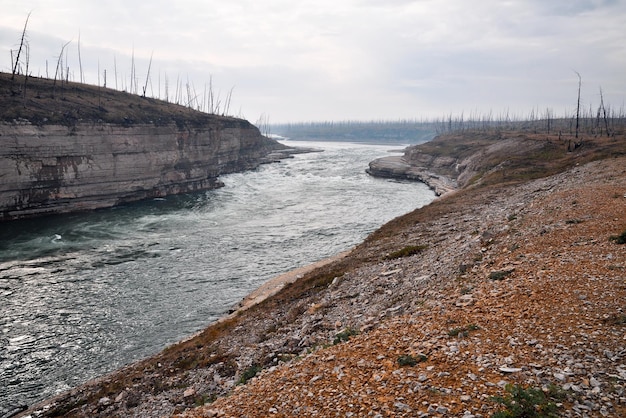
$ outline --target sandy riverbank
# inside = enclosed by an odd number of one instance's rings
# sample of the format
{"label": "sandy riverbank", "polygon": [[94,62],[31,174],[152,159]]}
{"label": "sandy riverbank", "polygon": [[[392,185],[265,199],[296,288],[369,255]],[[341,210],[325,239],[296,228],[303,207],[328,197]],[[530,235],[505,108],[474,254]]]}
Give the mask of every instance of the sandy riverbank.
{"label": "sandy riverbank", "polygon": [[293,283],[304,276],[304,274],[308,273],[318,268],[339,260],[344,258],[351,253],[351,249],[336,255],[290,271],[277,276],[267,281],[242,299],[237,306],[234,312],[229,315],[235,315],[246,310],[279,292],[282,288],[288,284]]}

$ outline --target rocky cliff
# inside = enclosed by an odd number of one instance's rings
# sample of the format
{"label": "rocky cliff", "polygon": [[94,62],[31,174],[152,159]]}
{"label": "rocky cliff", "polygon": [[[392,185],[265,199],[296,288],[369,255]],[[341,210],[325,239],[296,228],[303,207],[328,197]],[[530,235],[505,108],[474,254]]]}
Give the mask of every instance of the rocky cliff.
{"label": "rocky cliff", "polygon": [[0,216],[2,220],[106,207],[142,199],[214,188],[220,185],[218,175],[257,167],[269,153],[281,145],[263,137],[255,127],[243,120],[216,117],[212,123],[199,127],[180,127],[173,123],[165,126],[156,126],[148,124],[119,125],[107,123],[79,124],[69,127],[58,125],[37,126],[27,122],[0,124],[1,146],[0,151]]}
{"label": "rocky cliff", "polygon": [[[498,175],[497,181],[519,181],[557,171],[563,166],[550,167],[552,159],[565,161],[564,155],[576,158],[581,154],[563,153],[567,146],[566,141],[552,137],[512,132],[497,133],[479,132],[467,132],[462,134],[439,137],[430,142],[406,147],[404,155],[383,157],[371,162],[366,170],[372,176],[420,181],[428,185],[438,196],[477,182],[494,182],[493,176]],[[598,144],[589,143],[587,147],[599,149]]]}
{"label": "rocky cliff", "polygon": [[251,169],[268,160],[276,159],[274,151],[287,148],[261,135],[258,129],[245,120],[224,116],[210,115],[161,101],[92,86],[70,83],[55,86],[52,80],[34,79],[11,81],[5,73],[0,75],[0,221],[58,213],[96,209],[149,198],[214,188],[220,185],[218,175]]}

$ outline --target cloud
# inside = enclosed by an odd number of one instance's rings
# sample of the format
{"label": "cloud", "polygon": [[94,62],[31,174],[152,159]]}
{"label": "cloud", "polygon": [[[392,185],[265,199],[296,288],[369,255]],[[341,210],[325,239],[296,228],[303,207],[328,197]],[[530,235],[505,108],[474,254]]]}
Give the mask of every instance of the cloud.
{"label": "cloud", "polygon": [[563,1],[521,0],[468,2],[460,0],[327,0],[215,1],[132,1],[112,0],[105,2],[24,0],[19,3],[9,0],[0,0],[0,68],[11,68],[8,50],[16,46],[27,11],[33,11],[29,25],[32,65],[41,74],[57,58],[62,44],[72,39],[66,61],[77,75],[77,39],[80,32],[82,58],[88,82],[96,83],[98,69],[117,74],[117,83],[128,85],[133,55],[138,77],[145,77],[150,56],[154,55],[151,82],[154,90],[162,89],[166,74],[171,86],[187,78],[198,89],[211,79],[215,88],[226,92],[234,87],[233,105],[253,121],[262,113],[277,121],[332,119],[388,119],[439,115],[450,110],[551,107],[558,111],[568,106],[577,82],[573,69],[581,73],[588,101],[595,100],[599,86],[603,87],[606,99],[618,106],[624,102],[626,59],[623,30],[626,25],[626,2],[619,0],[579,0]]}

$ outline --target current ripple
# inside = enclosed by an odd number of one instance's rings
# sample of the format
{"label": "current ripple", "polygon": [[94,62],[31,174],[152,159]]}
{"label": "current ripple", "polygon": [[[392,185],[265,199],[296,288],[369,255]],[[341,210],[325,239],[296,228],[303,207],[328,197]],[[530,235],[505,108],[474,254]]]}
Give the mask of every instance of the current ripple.
{"label": "current ripple", "polygon": [[229,175],[222,178],[226,186],[221,189],[185,196],[177,196],[84,214],[77,214],[4,224],[0,230],[0,417],[18,406],[30,404],[80,384],[87,380],[149,355],[203,328],[223,314],[248,293],[273,276],[335,254],[354,246],[386,221],[430,202],[435,196],[425,185],[371,178],[364,171],[369,161],[388,154],[392,147],[346,143],[306,143],[325,152],[304,154],[282,162],[263,166],[256,171]]}

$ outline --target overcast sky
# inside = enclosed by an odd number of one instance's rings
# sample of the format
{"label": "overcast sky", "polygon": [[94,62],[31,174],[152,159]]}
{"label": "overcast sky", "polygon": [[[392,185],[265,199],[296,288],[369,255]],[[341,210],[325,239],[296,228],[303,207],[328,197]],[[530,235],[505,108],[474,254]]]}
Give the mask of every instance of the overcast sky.
{"label": "overcast sky", "polygon": [[606,99],[615,109],[623,106],[626,99],[626,0],[180,0],[0,0],[0,71],[11,71],[11,50],[17,50],[27,14],[32,11],[27,30],[30,52],[30,71],[35,75],[53,75],[61,48],[67,41],[67,61],[71,78],[79,82],[78,39],[86,82],[97,85],[99,72],[107,71],[107,87],[129,88],[133,53],[138,82],[144,86],[151,54],[153,58],[148,93],[164,98],[166,77],[172,97],[177,78],[200,94],[211,79],[215,91],[224,99],[232,88],[230,113],[256,122],[263,114],[271,123],[330,120],[390,120],[435,117],[445,114],[501,112],[507,109],[516,114],[528,114],[532,108],[550,108],[559,115],[576,108],[577,72],[583,77],[582,104],[598,106],[600,86]]}

